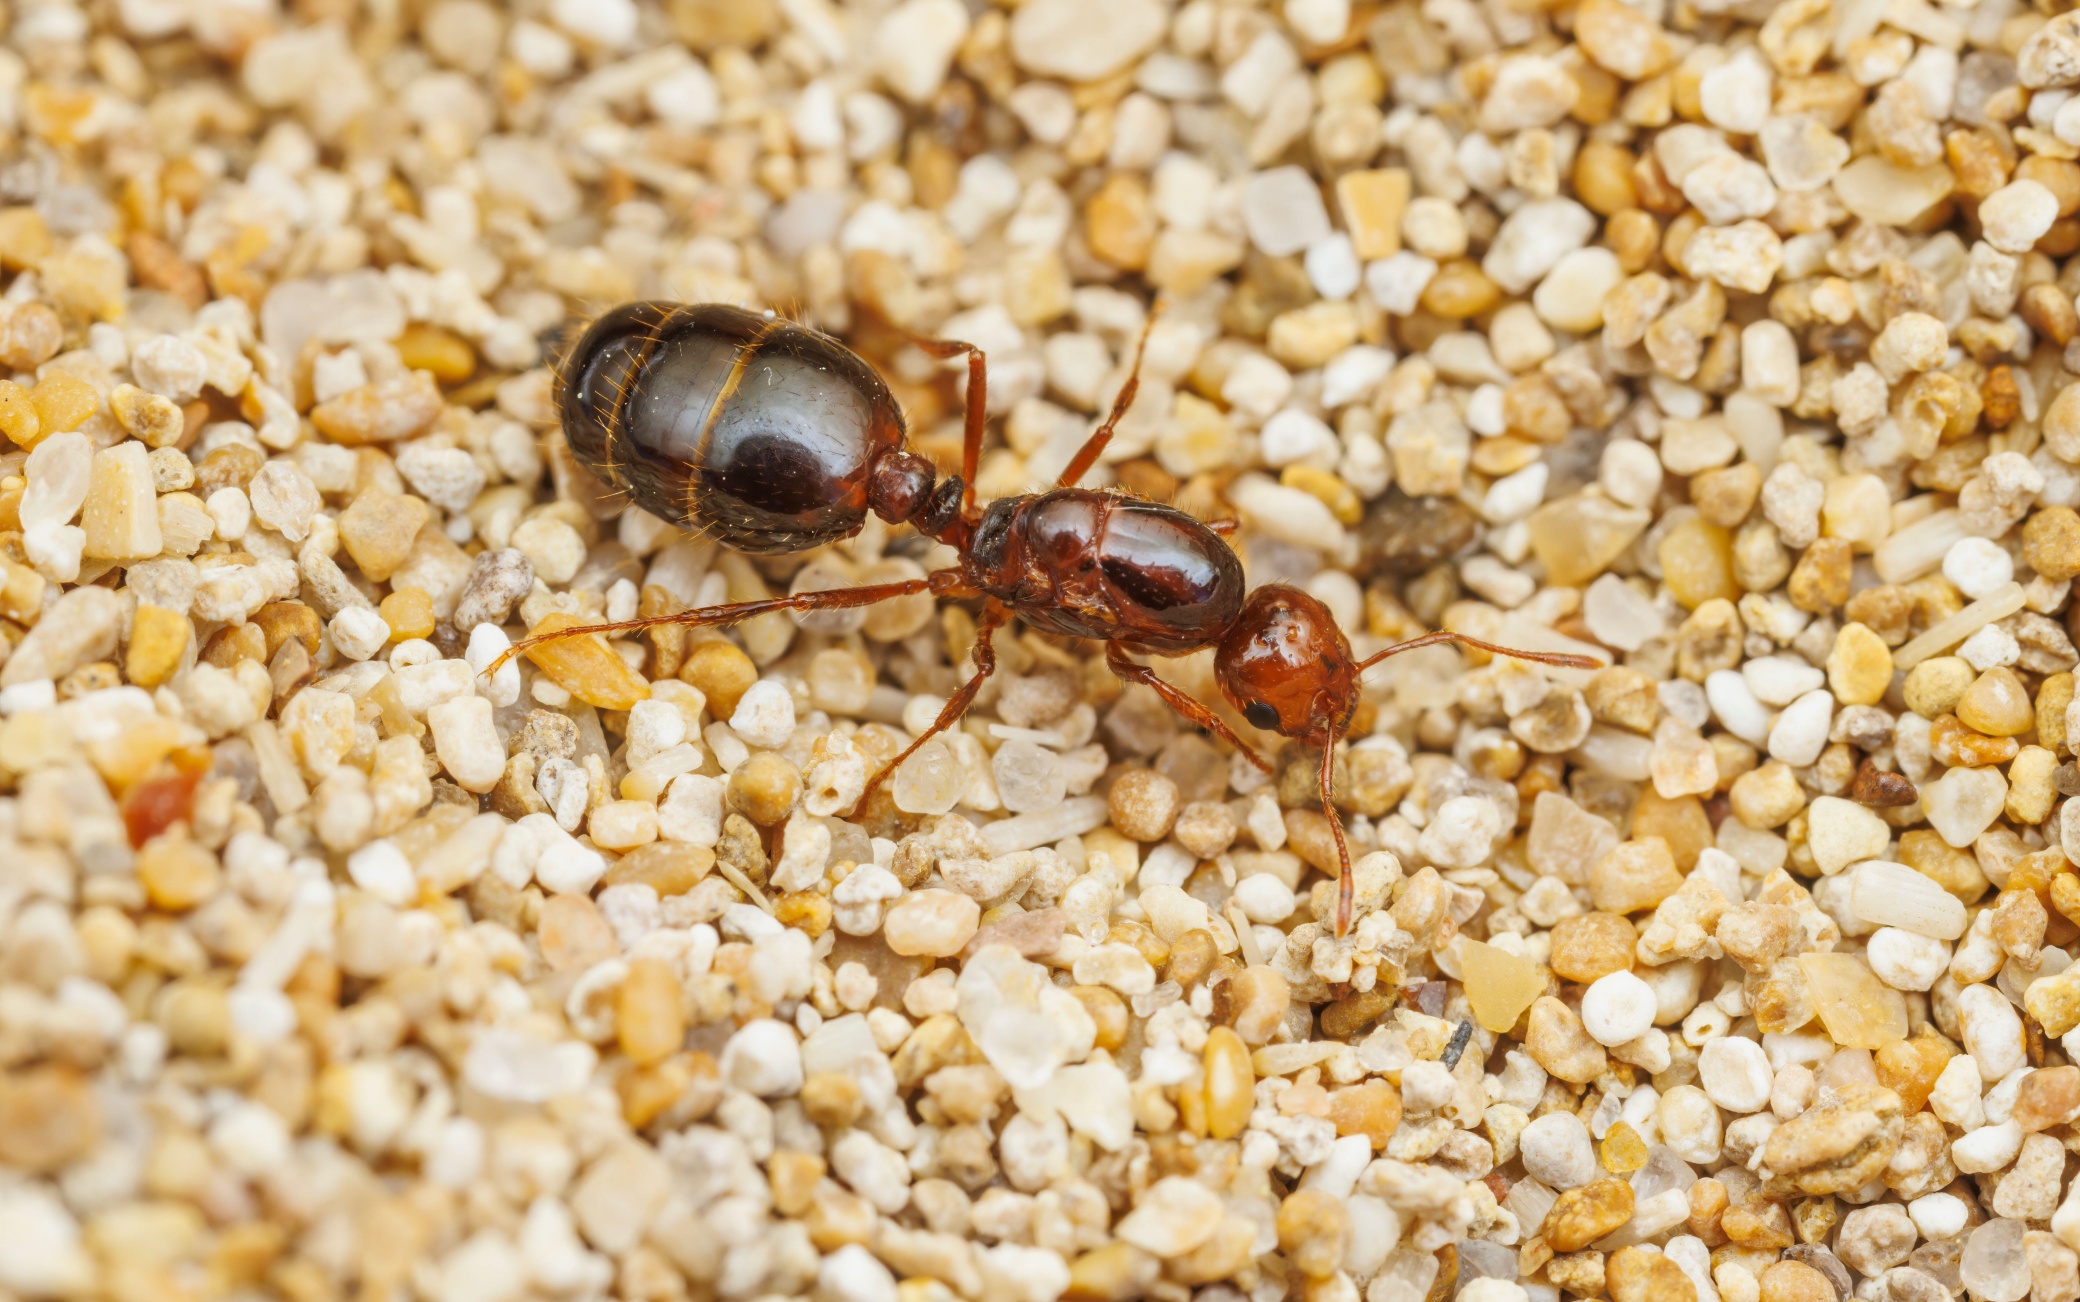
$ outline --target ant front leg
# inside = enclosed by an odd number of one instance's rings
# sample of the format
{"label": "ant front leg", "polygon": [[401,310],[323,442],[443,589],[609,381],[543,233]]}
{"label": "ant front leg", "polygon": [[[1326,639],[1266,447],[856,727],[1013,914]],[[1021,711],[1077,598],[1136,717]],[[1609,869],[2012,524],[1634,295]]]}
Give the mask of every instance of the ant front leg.
{"label": "ant front leg", "polygon": [[620,633],[667,625],[691,628],[726,626],[778,611],[808,611],[852,608],[928,591],[960,596],[958,584],[940,576],[957,579],[958,570],[942,570],[925,578],[848,588],[830,589],[698,609],[619,622],[566,627],[524,639],[509,648],[483,672],[494,673],[516,655],[527,653],[534,659],[533,649],[548,643],[582,635]]}
{"label": "ant front leg", "polygon": [[1147,686],[1177,713],[1188,721],[1215,734],[1228,742],[1259,770],[1268,773],[1272,771],[1269,763],[1264,759],[1207,706],[1156,675],[1151,669],[1128,660],[1117,644],[1106,644],[1106,661],[1108,668],[1123,681]]}
{"label": "ant front leg", "polygon": [[1319,776],[1319,791],[1323,812],[1331,827],[1339,862],[1338,893],[1334,935],[1339,940],[1349,934],[1354,906],[1354,876],[1341,819],[1333,805],[1333,761],[1336,738],[1334,730],[1326,730]]}
{"label": "ant front leg", "polygon": [[930,739],[952,727],[969,709],[984,682],[995,672],[996,664],[992,641],[994,632],[1009,619],[1009,610],[993,598],[986,602],[977,630],[977,638],[972,652],[976,671],[948,700],[930,727],[868,781],[854,807],[854,813],[865,809],[868,801],[882,783]]}
{"label": "ant front leg", "polygon": [[1065,467],[1057,482],[1057,487],[1074,487],[1095,464],[1113,437],[1116,428],[1138,393],[1139,373],[1142,365],[1147,339],[1157,314],[1156,309],[1150,308],[1137,343],[1129,374],[1118,393],[1106,420],[1092,433]]}
{"label": "ant front leg", "polygon": [[986,355],[981,348],[964,342],[912,336],[913,345],[933,357],[947,360],[966,353],[969,375],[965,400],[962,468],[963,484],[962,518],[965,523],[973,524],[978,518],[975,506],[975,484],[985,432],[987,397],[987,378]]}

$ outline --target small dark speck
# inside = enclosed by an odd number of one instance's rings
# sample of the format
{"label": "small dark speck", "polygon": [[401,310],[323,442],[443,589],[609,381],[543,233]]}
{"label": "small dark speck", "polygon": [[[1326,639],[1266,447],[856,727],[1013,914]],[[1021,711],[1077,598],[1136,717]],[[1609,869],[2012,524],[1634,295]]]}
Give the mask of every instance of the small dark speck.
{"label": "small dark speck", "polygon": [[1453,1070],[1470,1040],[1473,1029],[1473,1025],[1469,1019],[1460,1021],[1452,1038],[1441,1058],[1441,1063],[1449,1070]]}

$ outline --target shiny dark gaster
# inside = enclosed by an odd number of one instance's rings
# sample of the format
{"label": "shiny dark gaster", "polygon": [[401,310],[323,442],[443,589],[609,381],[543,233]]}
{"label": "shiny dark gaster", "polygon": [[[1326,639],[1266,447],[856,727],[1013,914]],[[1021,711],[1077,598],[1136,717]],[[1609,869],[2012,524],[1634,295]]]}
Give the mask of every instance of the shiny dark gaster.
{"label": "shiny dark gaster", "polygon": [[579,461],[608,485],[625,490],[637,505],[661,518],[707,534],[740,551],[764,554],[800,551],[852,535],[862,527],[870,506],[870,480],[877,461],[900,449],[906,436],[901,411],[880,376],[855,354],[820,332],[733,306],[638,302],[608,311],[587,329],[559,368],[558,402],[567,440]]}

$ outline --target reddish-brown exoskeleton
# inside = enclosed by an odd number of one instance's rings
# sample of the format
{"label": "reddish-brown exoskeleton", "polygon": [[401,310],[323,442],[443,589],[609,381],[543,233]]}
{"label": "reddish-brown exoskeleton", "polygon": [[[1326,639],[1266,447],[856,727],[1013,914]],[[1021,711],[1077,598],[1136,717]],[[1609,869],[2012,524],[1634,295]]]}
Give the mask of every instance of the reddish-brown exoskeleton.
{"label": "reddish-brown exoskeleton", "polygon": [[1348,850],[1330,796],[1330,757],[1357,704],[1357,677],[1366,666],[1404,650],[1446,641],[1545,663],[1594,669],[1587,657],[1512,650],[1450,632],[1429,633],[1358,662],[1326,607],[1297,588],[1273,584],[1246,595],[1241,563],[1222,537],[1234,523],[1210,525],[1166,504],[1074,486],[1097,461],[1137,392],[1140,353],[1108,416],[1065,467],[1056,488],[976,506],[973,485],[984,437],[986,369],[982,350],[954,341],[917,340],[934,357],[967,356],[969,370],[962,475],[938,482],[927,460],[906,450],[901,412],[872,368],[833,339],[802,326],[733,308],[639,303],[613,309],[590,327],[558,370],[558,404],[569,443],[580,461],[655,515],[707,531],[744,550],[772,553],[802,550],[858,532],[868,510],[955,547],[959,562],[921,579],[794,595],[560,631],[523,640],[497,662],[551,639],[664,625],[719,627],[770,612],[852,608],[919,592],[982,601],[971,676],[947,702],[931,726],[868,782],[861,803],[910,755],[961,717],[996,666],[991,637],[1014,616],[1039,629],[1104,642],[1107,666],[1123,680],[1148,686],[1184,718],[1226,739],[1262,770],[1269,764],[1207,706],[1128,658],[1128,653],[1179,655],[1212,646],[1221,692],[1252,725],[1323,749],[1320,794],[1340,852],[1337,935],[1348,932],[1353,895]]}
{"label": "reddish-brown exoskeleton", "polygon": [[[1340,862],[1335,935],[1346,935],[1351,921],[1354,887],[1347,845],[1332,801],[1332,766],[1336,741],[1344,735],[1359,702],[1359,677],[1366,668],[1400,653],[1442,643],[1454,643],[1501,655],[1564,667],[1594,669],[1602,663],[1586,656],[1510,649],[1454,632],[1433,632],[1388,647],[1360,661],[1333,617],[1322,603],[1304,591],[1284,584],[1268,584],[1251,592],[1238,619],[1220,636],[1215,653],[1216,680],[1223,694],[1251,725],[1321,749],[1318,785],[1321,803],[1334,835]],[[1262,761],[1244,746],[1252,761],[1263,767]]]}

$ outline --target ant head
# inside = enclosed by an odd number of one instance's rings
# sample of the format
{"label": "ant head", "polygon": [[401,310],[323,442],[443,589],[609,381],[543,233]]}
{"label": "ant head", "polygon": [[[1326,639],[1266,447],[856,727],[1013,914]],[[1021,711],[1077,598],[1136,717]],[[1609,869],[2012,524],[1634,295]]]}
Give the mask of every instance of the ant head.
{"label": "ant head", "polygon": [[1253,726],[1319,745],[1346,723],[1357,702],[1357,667],[1351,648],[1330,612],[1321,602],[1296,587],[1270,583],[1250,593],[1238,618],[1230,627],[1216,650],[1215,673],[1226,698]]}
{"label": "ant head", "polygon": [[[937,478],[933,464],[924,456],[905,450],[895,450],[881,456],[872,464],[868,486],[869,505],[885,522],[899,524],[910,519],[929,499]],[[899,431],[894,443],[899,446],[902,438]]]}

